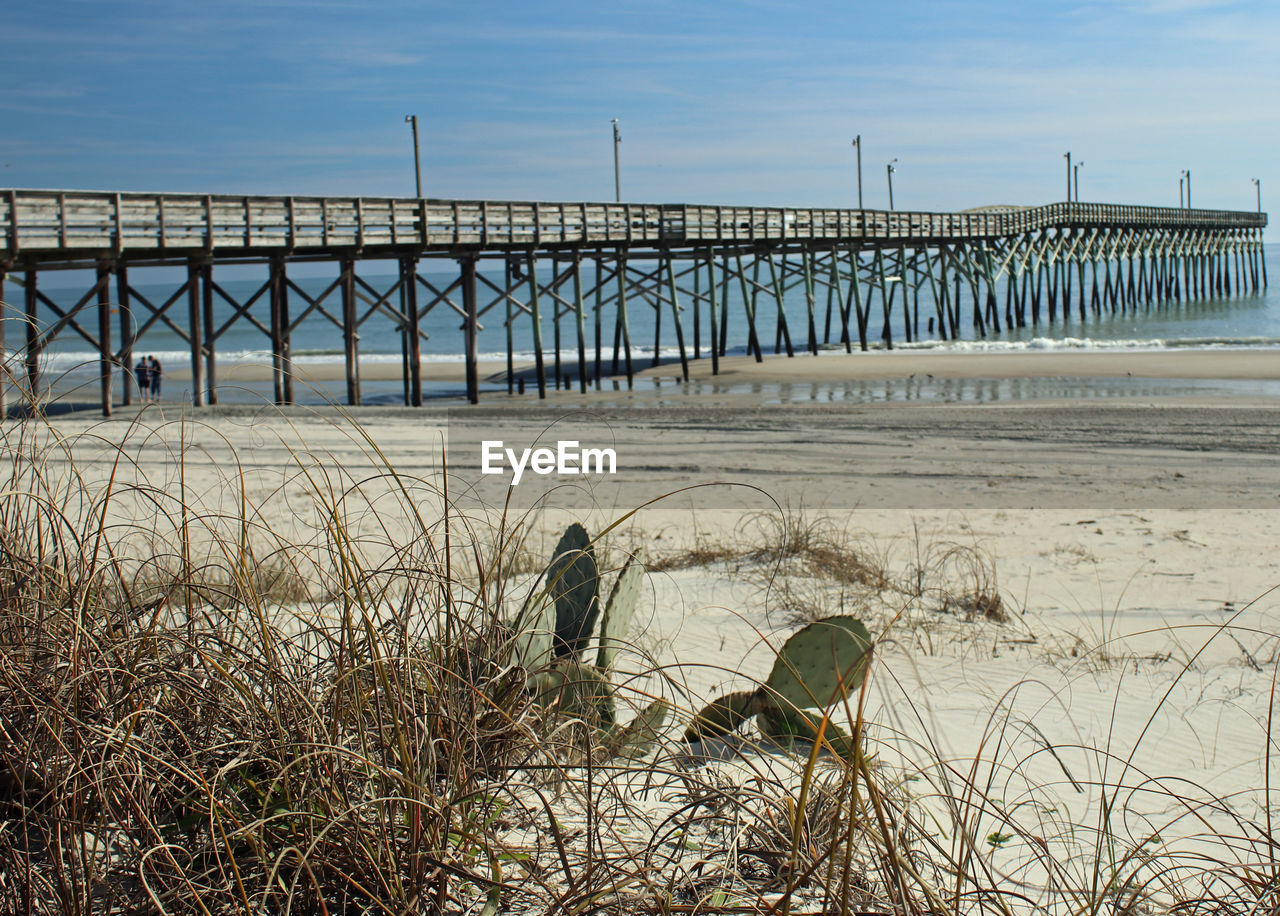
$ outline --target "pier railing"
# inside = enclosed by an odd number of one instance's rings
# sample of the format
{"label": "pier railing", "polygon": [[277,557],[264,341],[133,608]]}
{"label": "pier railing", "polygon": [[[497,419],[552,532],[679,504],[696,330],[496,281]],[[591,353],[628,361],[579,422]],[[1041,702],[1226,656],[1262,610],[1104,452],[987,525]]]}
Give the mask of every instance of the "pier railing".
{"label": "pier railing", "polygon": [[667,249],[795,241],[870,242],[961,241],[1002,237],[1051,228],[1249,229],[1265,227],[1267,214],[1255,212],[1073,203],[952,213],[842,209],[640,204],[468,201],[402,198],[245,196],[25,190],[0,190],[0,258],[50,260],[119,256],[184,257],[203,251],[298,254],[336,250],[451,252],[459,250],[585,246]]}

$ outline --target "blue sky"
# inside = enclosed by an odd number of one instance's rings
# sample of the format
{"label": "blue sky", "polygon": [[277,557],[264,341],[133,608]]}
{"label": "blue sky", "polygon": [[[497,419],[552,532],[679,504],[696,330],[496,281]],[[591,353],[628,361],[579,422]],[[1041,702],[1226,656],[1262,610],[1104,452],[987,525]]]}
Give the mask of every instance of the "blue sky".
{"label": "blue sky", "polygon": [[611,118],[620,118],[623,199],[639,201],[811,206],[855,206],[858,194],[851,137],[863,135],[865,205],[886,207],[885,163],[897,157],[893,196],[899,209],[955,209],[995,203],[1032,204],[1064,199],[1067,149],[1079,162],[1082,200],[1176,205],[1180,170],[1190,169],[1196,206],[1252,209],[1254,176],[1262,179],[1264,209],[1280,187],[1274,152],[1280,148],[1280,4],[1250,0],[1141,0],[1109,2],[767,2],[371,2],[272,0],[249,2],[6,2],[0,101],[0,187],[356,195],[413,195],[410,112],[420,118],[425,195],[438,197],[564,200],[613,199]]}

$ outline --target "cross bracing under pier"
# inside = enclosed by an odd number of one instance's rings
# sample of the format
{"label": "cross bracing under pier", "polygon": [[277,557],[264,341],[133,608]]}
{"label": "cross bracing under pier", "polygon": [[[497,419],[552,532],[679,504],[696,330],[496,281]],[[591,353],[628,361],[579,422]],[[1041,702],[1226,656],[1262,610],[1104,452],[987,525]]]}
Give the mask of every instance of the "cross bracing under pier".
{"label": "cross bracing under pier", "polygon": [[[23,341],[0,341],[0,350],[22,352],[19,382],[35,393],[40,386],[40,356],[59,335],[78,335],[99,357],[103,410],[111,411],[113,374],[128,367],[153,328],[172,331],[190,351],[194,404],[216,403],[219,344],[231,328],[253,327],[270,356],[274,395],[279,403],[294,402],[294,336],[303,322],[325,321],[342,345],[348,403],[361,403],[360,331],[388,321],[400,341],[406,404],[422,404],[422,348],[430,315],[453,314],[471,401],[479,400],[479,352],[506,350],[508,392],[522,385],[515,371],[519,340],[532,348],[536,390],[597,384],[610,373],[627,377],[670,352],[687,376],[690,360],[711,359],[715,372],[732,336],[745,339],[748,353],[816,354],[833,345],[850,352],[932,337],[982,336],[1008,329],[1265,290],[1264,213],[1072,203],[948,213],[799,208],[158,194],[0,190],[0,297],[23,323]],[[74,304],[56,301],[41,290],[41,271],[88,269],[93,280]],[[215,269],[250,264],[263,274],[251,292],[237,293],[215,279]],[[150,269],[176,265],[184,270],[167,295],[147,294],[135,280]],[[332,281],[309,289],[290,276],[292,264],[332,263]],[[394,277],[361,269],[394,263]],[[122,371],[123,402],[132,398],[129,373]]]}

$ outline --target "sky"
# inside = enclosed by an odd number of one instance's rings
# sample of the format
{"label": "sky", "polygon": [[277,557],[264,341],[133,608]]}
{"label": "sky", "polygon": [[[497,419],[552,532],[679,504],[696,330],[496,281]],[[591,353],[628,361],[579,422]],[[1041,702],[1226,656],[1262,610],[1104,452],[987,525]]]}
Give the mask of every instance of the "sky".
{"label": "sky", "polygon": [[896,208],[942,211],[997,204],[1041,204],[1066,198],[1067,152],[1072,152],[1082,201],[1177,205],[1180,174],[1190,170],[1194,206],[1253,210],[1258,177],[1265,210],[1269,194],[1279,194],[1280,5],[1271,0],[1216,0],[803,2],[756,0],[472,2],[242,0],[48,0],[38,3],[3,0],[4,48],[0,67],[0,187],[252,194],[414,196],[413,145],[406,114],[418,116],[424,196],[461,199],[613,200],[612,118],[619,119],[622,197],[628,201],[781,206],[857,206],[858,184],[853,136],[862,136],[864,206],[888,206],[886,164],[896,159],[893,187]]}

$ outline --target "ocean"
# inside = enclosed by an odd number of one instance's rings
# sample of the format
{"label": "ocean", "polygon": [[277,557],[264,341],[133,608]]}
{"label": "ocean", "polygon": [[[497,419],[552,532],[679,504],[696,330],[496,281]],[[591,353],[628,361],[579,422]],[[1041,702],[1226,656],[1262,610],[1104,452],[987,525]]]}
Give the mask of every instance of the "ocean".
{"label": "ocean", "polygon": [[[941,340],[923,324],[935,311],[927,282],[920,290],[918,340],[903,340],[901,301],[894,302],[892,329],[895,349],[953,352],[1266,348],[1280,351],[1280,280],[1275,291],[1196,301],[1167,302],[1081,318],[1074,302],[1068,320],[1046,321],[1020,328],[1004,326],[1004,289],[996,289],[1003,330],[980,336],[970,320],[971,303],[965,291],[959,340]],[[971,401],[1070,396],[1061,384],[1001,382],[967,391],[924,381],[918,384],[828,386],[817,392],[807,384],[796,394],[779,385],[759,393],[766,400],[893,400],[910,398]],[[302,368],[316,363],[343,363],[342,331],[324,312],[339,318],[341,307],[337,289],[307,315],[307,302],[295,292],[290,293],[291,318],[299,321],[292,338],[294,361]],[[244,316],[232,321],[234,306],[215,295],[216,352],[219,366],[271,362],[269,337]],[[459,311],[441,301],[422,317],[421,359],[434,362],[462,362],[464,345]],[[653,307],[634,297],[627,307],[633,355],[638,367],[652,364],[656,323],[660,322],[662,359],[679,357],[668,304],[659,319]],[[71,327],[64,327],[44,353],[44,371],[68,384],[95,377],[97,353]],[[402,337],[393,318],[362,302],[359,349],[363,363],[403,364]],[[152,353],[166,366],[189,366],[189,349],[178,333],[160,320],[145,328],[134,354]],[[181,286],[186,272],[175,268],[135,268],[130,279],[138,294],[158,306]],[[94,283],[87,271],[41,273],[40,290],[64,310],[74,305]],[[498,302],[481,314],[480,359],[504,362],[506,358],[505,304]],[[238,265],[220,269],[214,278],[231,298],[244,303],[266,280],[266,267]],[[793,346],[799,354],[807,347],[807,310],[802,285],[786,291],[785,314]],[[336,278],[337,265],[291,265],[291,279],[312,298],[320,295]],[[730,283],[727,346],[730,353],[746,353],[747,329],[739,284]],[[838,306],[828,320],[826,291],[818,288],[814,313],[821,347],[841,351]],[[756,324],[765,355],[775,352],[778,312],[771,298],[761,297]],[[577,370],[576,318],[569,312],[559,317],[561,357],[569,374]],[[13,310],[23,301],[17,275],[4,288],[10,308],[6,336],[11,351],[24,340],[25,329]],[[393,286],[397,271],[394,262],[363,262],[359,275],[381,294]],[[366,381],[363,385],[366,403],[402,403],[403,383]],[[533,361],[532,323],[524,317],[513,324],[516,364]],[[547,297],[543,297],[542,331],[544,356],[551,366],[557,325]],[[601,345],[606,372],[613,358],[613,306],[606,310]],[[346,390],[336,385],[324,390],[297,390],[299,402],[343,398]],[[457,278],[456,272],[434,271],[423,261],[422,277],[442,291]],[[425,397],[456,397],[462,393],[459,383],[424,383]],[[248,385],[242,392],[220,390],[220,399],[260,399],[269,393],[264,385]],[[684,296],[684,339],[691,352],[694,340],[691,300]],[[869,337],[882,349],[879,297],[873,305]],[[167,313],[185,331],[188,311],[185,294]],[[266,293],[249,310],[265,328],[270,326]],[[588,361],[593,361],[595,331],[588,298],[587,335]],[[38,322],[46,329],[57,320],[56,313],[41,304]],[[701,333],[702,355],[709,355],[709,327],[704,306]],[[97,329],[96,313],[88,310],[80,324],[93,335]],[[497,296],[481,282],[481,310]],[[141,325],[151,313],[135,301],[134,318]],[[1280,382],[1261,384],[1261,393],[1280,393]],[[506,382],[490,382],[483,388],[506,392]],[[1214,387],[1208,382],[1182,383],[1199,391]],[[111,330],[117,347],[120,332],[117,318]],[[643,383],[672,390],[671,381]],[[624,381],[605,379],[606,387],[626,386]],[[433,298],[420,289],[420,308]],[[1267,245],[1268,260],[1274,265],[1275,245]],[[592,273],[584,267],[584,284],[589,287]],[[456,291],[449,298],[460,307],[461,295]],[[849,328],[857,350],[856,326]],[[560,293],[569,299],[571,286]]]}

